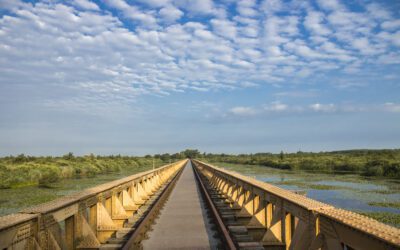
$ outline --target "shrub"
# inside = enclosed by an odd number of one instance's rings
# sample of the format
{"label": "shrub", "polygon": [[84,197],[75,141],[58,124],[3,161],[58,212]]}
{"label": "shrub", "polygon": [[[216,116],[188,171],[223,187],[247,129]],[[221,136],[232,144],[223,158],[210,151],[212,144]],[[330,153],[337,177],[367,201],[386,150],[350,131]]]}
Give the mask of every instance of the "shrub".
{"label": "shrub", "polygon": [[10,172],[5,165],[0,165],[0,188],[10,188],[12,183],[10,181]]}
{"label": "shrub", "polygon": [[100,173],[99,167],[98,169],[96,166],[89,164],[85,166],[82,171],[83,175],[89,177],[93,177],[97,174]]}
{"label": "shrub", "polygon": [[383,174],[383,170],[382,166],[376,165],[377,166],[369,165],[371,166],[366,166],[366,167],[363,172],[363,175],[368,176],[382,176]]}
{"label": "shrub", "polygon": [[392,164],[384,166],[383,169],[383,175],[389,177],[396,178],[400,178],[400,163],[392,163]]}
{"label": "shrub", "polygon": [[75,171],[73,167],[69,166],[64,166],[66,167],[61,167],[61,177],[64,178],[70,178],[74,176],[75,175]]}
{"label": "shrub", "polygon": [[41,174],[39,180],[39,185],[42,186],[46,186],[46,187],[53,183],[57,182],[60,178],[61,173],[60,169],[56,166],[52,165],[42,165],[44,166],[40,166],[40,172]]}

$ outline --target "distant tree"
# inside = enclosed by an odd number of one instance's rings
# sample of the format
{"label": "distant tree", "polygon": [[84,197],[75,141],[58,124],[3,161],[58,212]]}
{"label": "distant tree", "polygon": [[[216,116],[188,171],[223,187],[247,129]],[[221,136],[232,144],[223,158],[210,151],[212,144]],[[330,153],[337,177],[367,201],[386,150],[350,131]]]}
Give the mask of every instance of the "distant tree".
{"label": "distant tree", "polygon": [[28,160],[26,156],[23,154],[19,154],[18,156],[14,158],[14,162],[17,163],[22,163],[27,161]]}
{"label": "distant tree", "polygon": [[280,153],[280,160],[284,160],[284,153],[282,150]]}
{"label": "distant tree", "polygon": [[163,153],[160,157],[161,160],[165,162],[169,161],[171,158],[170,154],[166,153],[164,155]]}
{"label": "distant tree", "polygon": [[91,152],[89,156],[88,156],[91,160],[95,160],[96,156],[92,153]]}
{"label": "distant tree", "polygon": [[195,149],[187,149],[184,151],[180,153],[182,154],[186,157],[184,158],[190,158],[190,159],[199,157],[200,153],[201,154],[199,150]]}
{"label": "distant tree", "polygon": [[400,178],[400,163],[392,163],[392,164],[384,166],[383,171],[384,171],[383,174],[385,176],[395,178]]}
{"label": "distant tree", "polygon": [[63,155],[63,159],[67,160],[71,160],[74,159],[74,156],[72,152],[68,152],[70,153]]}

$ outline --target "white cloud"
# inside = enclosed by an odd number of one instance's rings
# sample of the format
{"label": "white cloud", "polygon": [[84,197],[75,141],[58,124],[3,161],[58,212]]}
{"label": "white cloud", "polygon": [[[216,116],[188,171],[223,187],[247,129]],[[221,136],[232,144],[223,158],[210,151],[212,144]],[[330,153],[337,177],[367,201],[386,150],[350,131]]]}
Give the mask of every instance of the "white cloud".
{"label": "white cloud", "polygon": [[[72,0],[67,3],[45,1],[32,4],[18,1],[0,0],[12,15],[4,14],[0,20],[0,64],[2,71],[0,82],[22,82],[31,81],[35,84],[52,83],[76,91],[80,88],[95,93],[102,99],[135,96],[141,94],[164,94],[193,90],[204,91],[267,85],[281,86],[286,82],[302,81],[307,83],[309,79],[324,80],[325,74],[357,74],[363,69],[385,64],[399,64],[400,56],[393,46],[400,46],[400,32],[396,31],[397,20],[381,11],[372,18],[371,10],[352,12],[333,2],[326,3],[323,8],[330,8],[327,12],[317,11],[305,4],[295,3],[286,6],[280,1],[251,1],[227,2],[176,0],[154,0],[140,5],[121,0],[105,0],[106,5],[98,5],[88,0]],[[238,8],[238,14],[233,15],[222,10],[229,6]],[[380,24],[384,30],[375,29]],[[98,12],[99,6],[105,9]]]}
{"label": "white cloud", "polygon": [[256,1],[254,0],[241,0],[237,2],[237,10],[240,15],[249,17],[253,17],[257,15],[259,13],[254,9],[256,6]]}
{"label": "white cloud", "polygon": [[312,104],[309,106],[311,110],[318,112],[333,112],[337,110],[336,106],[333,104],[326,104],[314,103],[316,104]]}
{"label": "white cloud", "polygon": [[228,20],[220,19],[212,19],[210,22],[212,26],[215,33],[221,36],[233,39],[236,37],[236,33],[237,33],[236,27],[234,23]]}
{"label": "white cloud", "polygon": [[395,30],[400,28],[400,19],[396,20],[391,20],[383,22],[381,25],[382,28],[388,30]]}
{"label": "white cloud", "polygon": [[400,53],[389,53],[382,55],[378,57],[377,62],[377,63],[384,64],[400,64]]}
{"label": "white cloud", "polygon": [[289,108],[290,107],[286,104],[284,104],[280,102],[272,102],[271,104],[263,106],[265,107],[263,108],[267,111],[278,112],[287,111]]}
{"label": "white cloud", "polygon": [[185,9],[190,12],[196,14],[214,14],[218,11],[215,8],[212,0],[175,0],[175,4],[180,7]]}
{"label": "white cloud", "polygon": [[147,25],[153,26],[156,24],[156,20],[154,16],[150,13],[146,13],[139,10],[136,6],[128,4],[128,3],[123,0],[105,0],[106,3],[110,6],[119,10],[124,14],[125,18],[133,20],[139,21]]}
{"label": "white cloud", "polygon": [[20,0],[0,0],[0,8],[13,11],[17,10],[18,8],[27,7],[28,7],[29,9],[30,5],[29,3],[26,3]]}
{"label": "white cloud", "polygon": [[170,5],[160,9],[159,13],[161,17],[169,23],[169,22],[173,22],[181,18],[184,14],[182,11],[175,7],[171,5]]}
{"label": "white cloud", "polygon": [[[367,113],[380,111],[381,112],[400,113],[400,104],[396,103],[389,102],[382,104],[360,104],[348,103],[334,104],[332,103],[328,104],[316,103],[307,105],[295,104],[286,104],[279,101],[275,101],[268,104],[262,105],[258,107],[253,107],[239,106],[229,109],[228,113],[240,117],[257,117],[277,115],[281,115],[290,116],[296,114],[308,115],[315,114],[325,114],[352,113]],[[281,96],[289,96],[287,95],[278,95]],[[310,97],[309,95],[306,96]]]}
{"label": "white cloud", "polygon": [[96,10],[96,11],[100,10],[98,6],[95,3],[88,0],[74,0],[73,3],[75,5],[81,8],[89,10]]}
{"label": "white cloud", "polygon": [[375,21],[370,19],[371,17],[364,13],[352,12],[341,10],[343,11],[335,11],[329,14],[327,18],[329,22],[337,32],[341,32],[346,31],[352,32],[353,35],[359,33],[364,35],[368,35],[371,31],[371,29],[377,25]]}
{"label": "white cloud", "polygon": [[[369,113],[382,113],[389,118],[393,128],[400,109],[398,101],[387,99],[385,93],[396,92],[399,78],[398,67],[400,63],[400,23],[395,3],[371,4],[360,1],[337,1],[327,0],[313,1],[289,0],[222,1],[204,0],[69,0],[65,1],[55,0],[0,0],[0,99],[3,118],[0,125],[25,127],[25,121],[33,117],[41,122],[43,118],[50,122],[58,121],[68,128],[62,134],[72,134],[69,127],[79,127],[77,134],[91,133],[94,121],[86,119],[92,115],[103,116],[105,123],[96,123],[107,128],[96,133],[94,137],[104,139],[111,125],[125,123],[126,131],[109,134],[110,138],[122,133],[125,138],[136,138],[131,131],[153,130],[154,117],[166,121],[163,125],[165,131],[180,123],[182,118],[195,120],[208,115],[212,118],[221,117],[256,121],[246,124],[235,123],[233,128],[243,128],[253,124],[254,132],[274,120],[280,126],[279,116],[309,116],[310,123],[332,116],[365,112],[347,118],[369,117]],[[182,93],[187,92],[191,96],[200,91],[202,100],[219,101],[219,106],[200,109],[194,114],[188,109]],[[25,140],[25,128],[5,138]],[[246,93],[260,92],[242,103],[242,88],[249,88]],[[355,95],[369,104],[347,103]],[[84,129],[73,119],[78,116],[82,117],[78,122],[89,124]],[[173,121],[163,119],[164,115],[174,117]],[[375,95],[369,95],[373,88],[378,90]],[[232,95],[236,98],[225,98],[221,95]],[[178,109],[171,103],[180,102]],[[269,102],[274,97],[280,102]],[[163,96],[156,101],[153,96]],[[32,103],[41,108],[39,112]],[[192,102],[199,101],[198,95]],[[21,106],[22,112],[14,107]],[[63,115],[68,112],[72,118]],[[4,135],[9,131],[2,129]]]}
{"label": "white cloud", "polygon": [[261,4],[261,9],[268,14],[269,13],[273,14],[274,13],[282,10],[286,8],[285,7],[286,3],[283,3],[282,0],[264,0]]}
{"label": "white cloud", "polygon": [[194,35],[202,39],[209,40],[213,40],[215,37],[213,33],[208,30],[201,29],[197,29],[194,31]]}
{"label": "white cloud", "polygon": [[385,32],[381,32],[377,34],[376,38],[382,39],[379,41],[383,44],[387,43],[395,45],[400,47],[400,31],[398,31],[394,33]]}
{"label": "white cloud", "polygon": [[308,46],[304,41],[300,40],[295,40],[295,41],[288,43],[286,43],[284,47],[288,50],[289,50],[296,54],[306,58],[322,58],[326,57],[326,56],[313,49],[309,47]]}
{"label": "white cloud", "polygon": [[131,6],[123,0],[106,0],[105,2],[109,5],[115,8],[123,10],[125,9],[129,9]]}
{"label": "white cloud", "polygon": [[359,51],[364,54],[376,54],[380,52],[379,49],[378,49],[370,43],[369,39],[365,38],[367,37],[364,37],[360,38],[356,38],[351,41],[352,46]]}
{"label": "white cloud", "polygon": [[298,34],[298,17],[294,16],[281,17],[273,16],[269,17],[265,20],[264,27],[264,43],[268,44],[269,46],[274,45],[278,45],[289,42],[294,36]]}
{"label": "white cloud", "polygon": [[312,32],[316,34],[324,36],[329,34],[332,32],[323,24],[324,20],[324,14],[321,12],[313,11],[309,11],[306,17],[304,22],[304,26]]}
{"label": "white cloud", "polygon": [[320,7],[326,10],[337,10],[342,9],[344,8],[342,4],[337,0],[319,0],[317,1]]}
{"label": "white cloud", "polygon": [[235,107],[231,109],[230,108],[230,113],[235,114],[233,115],[244,116],[251,116],[256,114],[257,112],[253,108],[249,107],[237,106],[239,107]]}
{"label": "white cloud", "polygon": [[172,0],[136,0],[138,1],[148,5],[152,7],[161,7],[165,6],[170,5],[171,1]]}
{"label": "white cloud", "polygon": [[242,54],[250,60],[258,58],[262,56],[262,54],[259,50],[251,49],[244,49],[243,51],[242,49]]}
{"label": "white cloud", "polygon": [[383,108],[385,111],[399,113],[400,111],[400,104],[398,103],[397,103],[388,102],[383,105]]}
{"label": "white cloud", "polygon": [[349,52],[339,47],[334,43],[327,41],[321,45],[321,49],[322,49],[326,52],[332,54],[348,54]]}
{"label": "white cloud", "polygon": [[258,37],[259,31],[258,26],[247,26],[245,27],[241,27],[240,30],[243,35],[249,37]]}
{"label": "white cloud", "polygon": [[381,20],[386,20],[391,18],[391,16],[390,12],[383,8],[380,4],[376,3],[371,3],[366,5],[366,9],[367,9],[369,15],[376,19]]}
{"label": "white cloud", "polygon": [[318,96],[318,91],[314,90],[311,90],[307,91],[289,91],[279,92],[275,94],[275,96],[282,97],[287,97],[302,98],[306,98]]}

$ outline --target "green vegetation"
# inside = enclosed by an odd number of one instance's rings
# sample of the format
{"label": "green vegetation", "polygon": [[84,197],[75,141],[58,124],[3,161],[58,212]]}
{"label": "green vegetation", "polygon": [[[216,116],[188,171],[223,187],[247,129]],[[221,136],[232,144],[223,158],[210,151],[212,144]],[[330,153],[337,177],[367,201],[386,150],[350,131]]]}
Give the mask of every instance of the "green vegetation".
{"label": "green vegetation", "polygon": [[195,149],[188,149],[179,153],[171,154],[157,154],[153,156],[147,155],[143,157],[123,156],[119,155],[103,156],[96,156],[92,154],[78,157],[70,153],[60,157],[53,157],[49,156],[41,157],[27,156],[23,154],[16,156],[9,156],[0,158],[0,189],[9,188],[18,188],[28,186],[52,187],[62,179],[71,178],[88,177],[92,177],[98,174],[103,174],[107,173],[118,172],[122,169],[135,169],[147,166],[152,166],[153,164],[157,167],[167,163],[187,158],[194,158],[199,156],[200,152]]}
{"label": "green vegetation", "polygon": [[204,154],[199,157],[202,159],[211,162],[222,162],[246,165],[257,165],[266,166],[279,169],[296,170],[300,170],[317,172],[341,174],[352,173],[356,173],[365,176],[375,176],[389,178],[400,179],[400,149],[388,150],[355,150],[313,153],[306,152],[288,153],[282,153],[276,154],[268,153],[246,154],[233,155],[223,154]]}
{"label": "green vegetation", "polygon": [[368,204],[372,206],[384,207],[388,207],[400,209],[400,202],[369,202]]}
{"label": "green vegetation", "polygon": [[369,193],[372,192],[378,194],[382,194],[386,195],[390,194],[399,193],[400,191],[398,190],[366,190],[365,192]]}
{"label": "green vegetation", "polygon": [[157,154],[153,156],[149,155],[142,157],[123,156],[119,155],[103,156],[96,156],[92,154],[78,157],[73,155],[73,153],[69,153],[61,157],[39,157],[27,156],[23,154],[16,156],[11,156],[0,158],[0,189],[11,188],[16,188],[30,186],[52,187],[62,179],[80,177],[92,177],[98,174],[117,172],[123,169],[135,169],[147,166],[152,166],[153,164],[157,167],[167,163],[187,158],[194,158],[201,154],[199,151],[194,149],[188,149],[179,153],[171,154]]}
{"label": "green vegetation", "polygon": [[[340,187],[331,185],[321,184],[314,184],[306,182],[299,181],[293,180],[289,180],[287,181],[283,181],[277,182],[274,184],[287,185],[294,185],[300,188],[308,189],[323,190],[334,190],[341,189],[339,188],[345,189],[345,187]],[[349,189],[347,186],[346,189]]]}
{"label": "green vegetation", "polygon": [[[14,188],[32,185],[37,185],[45,187],[50,187],[60,180],[65,178],[82,177],[92,177],[98,174],[117,172],[123,169],[133,169],[145,166],[152,166],[153,162],[153,157],[145,157],[111,156],[97,156],[91,155],[79,157],[75,157],[72,153],[59,157],[38,157],[26,156],[22,154],[15,157],[12,156],[0,158],[0,188]],[[155,166],[161,166],[164,162],[159,158],[155,158],[154,161]]]}
{"label": "green vegetation", "polygon": [[400,228],[400,214],[389,213],[385,212],[357,212],[361,214],[372,218],[383,223],[387,224]]}
{"label": "green vegetation", "polygon": [[[202,154],[196,149],[187,149],[183,151],[178,153],[170,154],[167,153],[163,154],[155,154],[153,157],[156,158],[160,159],[163,161],[175,160],[190,158],[199,158]],[[152,157],[151,155],[147,155],[144,157],[150,158]]]}
{"label": "green vegetation", "polygon": [[[165,154],[147,155],[143,157],[119,156],[100,156],[90,155],[77,157],[70,153],[60,157],[36,157],[21,155],[0,158],[0,188],[12,188],[35,185],[49,187],[61,179],[85,176],[89,177],[104,173],[117,172],[122,169],[153,165],[153,161],[158,165],[186,158],[197,158],[211,162],[220,162],[247,165],[260,165],[279,169],[308,171],[340,174],[355,173],[366,176],[378,176],[387,178],[400,179],[400,150],[357,150],[311,153],[304,152],[290,153],[279,152],[279,154],[265,153],[232,155],[224,154],[211,154],[201,153],[195,149],[188,149],[179,153],[171,154]],[[319,185],[311,188],[320,189],[332,189],[327,185]]]}

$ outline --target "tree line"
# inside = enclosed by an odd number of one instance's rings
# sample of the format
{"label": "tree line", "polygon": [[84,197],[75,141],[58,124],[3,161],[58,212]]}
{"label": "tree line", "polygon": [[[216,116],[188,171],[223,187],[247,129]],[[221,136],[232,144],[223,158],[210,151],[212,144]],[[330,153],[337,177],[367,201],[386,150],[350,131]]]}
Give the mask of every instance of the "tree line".
{"label": "tree line", "polygon": [[387,149],[383,150],[351,150],[313,153],[314,152],[307,152],[287,153],[281,152],[277,154],[269,153],[243,154],[234,155],[230,154],[204,154],[200,157],[211,162],[222,162],[247,165],[257,165],[281,169],[315,171],[340,174],[351,173],[355,173],[366,176],[376,176],[400,179],[400,149]]}
{"label": "tree line", "polygon": [[165,163],[158,159],[150,159],[143,157],[136,157],[115,155],[107,156],[96,156],[92,154],[84,156],[74,156],[71,152],[63,156],[57,157],[46,156],[42,157],[26,156],[22,154],[17,156],[9,156],[0,158],[0,188],[9,188],[30,185],[37,185],[46,187],[64,178],[85,177],[92,177],[98,174],[117,172],[124,169],[150,168],[154,163],[157,167]]}
{"label": "tree line", "polygon": [[188,149],[181,152],[172,154],[163,154],[147,155],[139,157],[137,156],[127,156],[117,155],[103,156],[91,154],[83,156],[76,156],[71,152],[64,155],[55,157],[51,156],[31,156],[22,154],[15,156],[8,156],[0,158],[0,188],[14,188],[24,186],[29,186],[36,185],[44,187],[50,187],[62,179],[81,177],[93,177],[99,174],[111,173],[121,171],[122,169],[135,172],[156,167],[182,159],[189,158],[195,158],[200,154],[198,150]]}
{"label": "tree line", "polygon": [[281,152],[277,154],[269,153],[241,154],[222,154],[202,153],[196,149],[187,149],[178,153],[147,155],[141,157],[116,155],[104,156],[95,155],[75,156],[72,152],[58,157],[47,156],[35,157],[22,154],[17,156],[9,156],[0,158],[0,188],[9,188],[27,185],[33,185],[48,186],[64,178],[71,178],[84,176],[89,177],[104,173],[117,172],[123,169],[132,170],[151,168],[153,164],[157,166],[187,158],[195,158],[210,162],[221,162],[246,165],[257,165],[281,169],[315,171],[338,174],[355,173],[366,176],[375,176],[400,179],[400,149],[374,150],[354,150],[312,153],[314,152],[305,152],[287,153]]}

